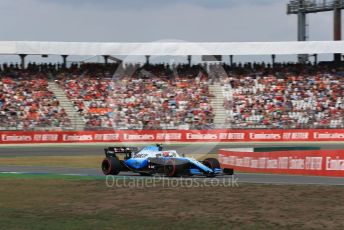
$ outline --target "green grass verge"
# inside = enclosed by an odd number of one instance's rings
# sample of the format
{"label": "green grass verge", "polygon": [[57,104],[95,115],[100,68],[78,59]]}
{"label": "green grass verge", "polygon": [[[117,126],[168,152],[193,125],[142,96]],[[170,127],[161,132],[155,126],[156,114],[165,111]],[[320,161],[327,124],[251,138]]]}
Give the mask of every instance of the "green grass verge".
{"label": "green grass verge", "polygon": [[4,172],[6,173],[0,173],[0,179],[34,179],[43,180],[41,179],[49,180],[53,180],[51,179],[58,180],[104,180],[104,176],[91,176],[77,175],[69,174],[71,175],[65,174],[43,173],[8,173]]}
{"label": "green grass verge", "polygon": [[104,157],[103,155],[89,155],[85,156],[32,156],[26,157],[28,156],[12,157],[0,157],[0,166],[3,165],[31,166],[51,166],[60,167],[83,168],[98,168],[101,162]]}
{"label": "green grass verge", "polygon": [[242,184],[238,187],[173,187],[165,188],[158,184],[153,187],[107,187],[104,179],[89,177],[82,178],[75,176],[3,174],[0,178],[0,229],[125,229],[325,229],[344,229],[344,224],[342,216],[344,212],[344,197],[342,196],[343,188],[339,186],[322,186],[260,185]]}

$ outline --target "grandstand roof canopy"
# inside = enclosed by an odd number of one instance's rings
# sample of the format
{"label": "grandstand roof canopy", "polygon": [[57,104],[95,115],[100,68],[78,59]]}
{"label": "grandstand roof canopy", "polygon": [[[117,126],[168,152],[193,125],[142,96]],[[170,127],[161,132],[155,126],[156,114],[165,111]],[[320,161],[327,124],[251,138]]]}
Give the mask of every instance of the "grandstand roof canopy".
{"label": "grandstand roof canopy", "polygon": [[344,53],[344,41],[316,41],[294,42],[202,42],[198,43],[188,42],[162,42],[140,43],[104,43],[82,42],[52,42],[30,41],[0,41],[0,54],[20,54],[41,55],[45,54],[52,55],[258,55],[281,54],[313,54],[336,53]]}

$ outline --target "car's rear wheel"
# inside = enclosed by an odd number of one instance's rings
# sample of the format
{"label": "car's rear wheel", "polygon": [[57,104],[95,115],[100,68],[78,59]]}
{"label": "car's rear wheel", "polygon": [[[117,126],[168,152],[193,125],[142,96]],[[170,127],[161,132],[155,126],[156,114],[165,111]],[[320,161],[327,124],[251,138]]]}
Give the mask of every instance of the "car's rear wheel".
{"label": "car's rear wheel", "polygon": [[170,159],[165,163],[164,168],[164,174],[169,177],[173,177],[178,175],[178,165],[175,160],[171,159]]}
{"label": "car's rear wheel", "polygon": [[111,157],[106,157],[102,162],[101,168],[102,168],[103,173],[106,175],[116,175],[120,172],[121,166],[120,162],[117,158]]}

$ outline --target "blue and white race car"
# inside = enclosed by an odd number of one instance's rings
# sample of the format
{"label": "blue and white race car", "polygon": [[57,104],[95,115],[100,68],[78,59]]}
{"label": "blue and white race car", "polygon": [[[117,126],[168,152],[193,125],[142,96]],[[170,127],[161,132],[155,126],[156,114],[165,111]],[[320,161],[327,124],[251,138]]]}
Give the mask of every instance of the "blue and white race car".
{"label": "blue and white race car", "polygon": [[[149,176],[155,174],[165,175],[169,177],[182,176],[203,175],[209,177],[213,177],[220,174],[233,175],[233,169],[222,169],[218,160],[214,158],[208,158],[202,161],[194,160],[196,159],[183,156],[182,157],[174,150],[163,150],[161,145],[157,145],[151,146],[146,146],[140,150],[136,147],[109,147],[104,149],[106,158],[102,162],[101,166],[102,170],[105,175],[116,175],[123,171],[130,171],[138,173],[142,175]],[[124,160],[120,160],[118,156],[120,154],[124,154]]]}

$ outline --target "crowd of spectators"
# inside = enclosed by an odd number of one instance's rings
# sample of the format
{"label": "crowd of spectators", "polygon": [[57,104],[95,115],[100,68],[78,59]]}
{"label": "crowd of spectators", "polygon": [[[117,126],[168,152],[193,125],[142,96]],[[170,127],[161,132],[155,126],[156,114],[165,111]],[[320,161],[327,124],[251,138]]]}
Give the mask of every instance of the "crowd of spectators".
{"label": "crowd of spectators", "polygon": [[278,65],[273,68],[268,68],[256,65],[255,68],[246,66],[245,68],[229,68],[226,66],[218,66],[217,69],[222,69],[217,76],[223,87],[224,98],[224,107],[227,114],[225,126],[229,128],[279,128],[283,129],[298,128],[344,128],[344,73],[341,68],[333,69],[328,66],[282,65]]}
{"label": "crowd of spectators", "polygon": [[48,88],[47,76],[45,73],[28,70],[20,70],[17,68],[11,68],[11,71],[2,71],[0,75],[0,130],[9,130],[13,129],[26,130],[32,130],[43,129],[41,130],[62,129],[69,128],[71,124],[66,112],[59,106],[59,102],[54,95],[52,91]]}
{"label": "crowd of spectators", "polygon": [[[145,64],[111,64],[107,65],[93,64],[73,65],[68,68],[49,64],[41,65],[30,64],[27,69],[22,70],[17,66],[2,66],[0,73],[0,129],[21,129],[25,130],[50,129],[71,129],[71,121],[48,85],[48,80],[54,80],[61,88],[84,120],[85,129],[202,129],[225,128],[278,128],[282,129],[299,128],[344,128],[344,70],[340,67],[334,68],[328,65],[274,64],[276,65],[255,64],[237,65],[216,64],[206,65],[187,65]],[[226,112],[224,125],[214,127],[214,111],[210,103],[214,96],[209,89],[209,84],[221,84],[224,98],[223,107]]]}
{"label": "crowd of spectators", "polygon": [[161,64],[162,65],[128,65],[122,69],[117,69],[116,73],[108,72],[99,72],[89,71],[73,73],[60,73],[57,77],[60,85],[65,91],[68,97],[74,104],[76,109],[84,117],[87,129],[97,129],[101,128],[118,129],[208,129],[213,128],[213,120],[214,116],[210,102],[212,96],[209,91],[208,79],[206,75],[198,65],[191,68],[187,65],[183,65],[175,66],[173,71],[169,66]]}

